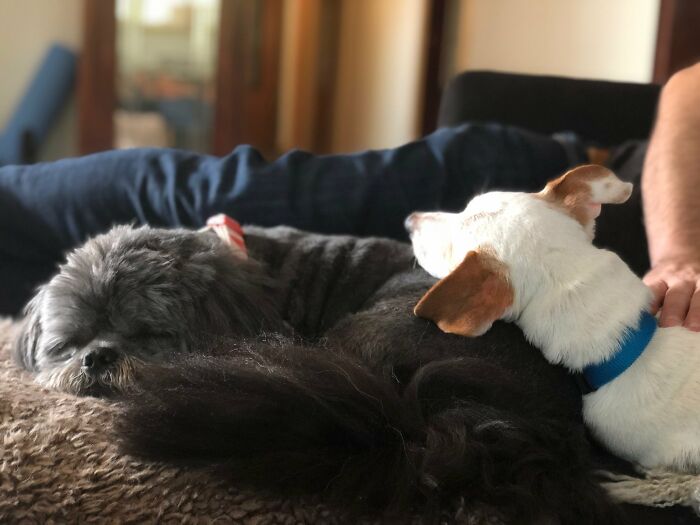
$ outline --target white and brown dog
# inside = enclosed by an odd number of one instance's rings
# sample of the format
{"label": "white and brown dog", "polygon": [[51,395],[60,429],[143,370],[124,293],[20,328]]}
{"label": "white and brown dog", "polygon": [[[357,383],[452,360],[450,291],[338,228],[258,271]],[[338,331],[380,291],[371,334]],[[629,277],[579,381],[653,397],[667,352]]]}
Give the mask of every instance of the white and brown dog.
{"label": "white and brown dog", "polygon": [[416,257],[423,268],[441,280],[417,303],[415,314],[435,321],[443,331],[468,336],[482,335],[497,318],[515,322],[551,363],[560,364],[575,372],[582,372],[595,391],[584,396],[584,420],[594,434],[615,454],[646,467],[665,467],[695,471],[700,469],[700,335],[681,327],[657,328],[656,320],[649,312],[651,292],[616,254],[592,245],[595,223],[602,204],[626,202],[633,188],[603,167],[590,165],[576,168],[550,183],[540,193],[492,192],[475,197],[462,213],[415,213],[406,220]]}

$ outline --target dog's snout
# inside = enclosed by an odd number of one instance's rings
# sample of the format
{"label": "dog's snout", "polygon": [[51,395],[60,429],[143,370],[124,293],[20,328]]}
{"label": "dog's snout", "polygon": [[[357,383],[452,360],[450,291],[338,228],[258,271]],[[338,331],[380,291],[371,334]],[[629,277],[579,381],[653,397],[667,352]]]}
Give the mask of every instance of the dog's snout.
{"label": "dog's snout", "polygon": [[416,227],[419,217],[420,214],[414,212],[407,217],[404,222],[404,226],[406,230],[410,233],[412,233]]}
{"label": "dog's snout", "polygon": [[118,356],[117,351],[110,347],[102,346],[91,350],[82,357],[82,367],[88,371],[93,372],[99,372],[104,370],[116,361]]}

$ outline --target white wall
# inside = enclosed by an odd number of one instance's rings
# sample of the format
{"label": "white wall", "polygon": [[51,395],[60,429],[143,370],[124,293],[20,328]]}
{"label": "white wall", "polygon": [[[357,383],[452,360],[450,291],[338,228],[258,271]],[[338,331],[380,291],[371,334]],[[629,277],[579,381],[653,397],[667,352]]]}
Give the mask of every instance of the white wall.
{"label": "white wall", "polygon": [[[2,70],[2,80],[0,84],[0,133],[29,83],[36,68],[52,42],[59,42],[75,49],[79,49],[81,38],[82,8],[82,0],[0,0],[0,66]],[[77,120],[74,98],[61,116],[41,152],[41,158],[47,160],[75,154],[77,147]]]}
{"label": "white wall", "polygon": [[646,82],[651,81],[660,0],[458,0],[458,23],[457,48],[454,54],[453,72],[471,69],[487,69],[539,74],[550,74],[577,77]]}
{"label": "white wall", "polygon": [[336,100],[334,110],[333,151],[352,151],[370,148],[381,148],[399,145],[418,136],[426,32],[427,0],[345,0],[341,7],[341,27]]}

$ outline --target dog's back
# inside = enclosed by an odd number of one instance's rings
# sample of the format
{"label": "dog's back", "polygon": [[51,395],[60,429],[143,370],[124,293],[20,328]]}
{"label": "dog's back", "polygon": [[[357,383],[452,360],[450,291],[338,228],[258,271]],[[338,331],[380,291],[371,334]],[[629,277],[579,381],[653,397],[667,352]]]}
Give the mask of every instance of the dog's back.
{"label": "dog's back", "polygon": [[277,284],[276,299],[279,309],[298,335],[310,340],[323,336],[327,330],[350,313],[360,310],[385,282],[393,276],[410,270],[414,265],[413,253],[409,245],[382,238],[361,238],[349,236],[332,236],[310,233],[287,227],[264,228],[245,227],[245,236],[251,257],[263,263],[266,270]]}

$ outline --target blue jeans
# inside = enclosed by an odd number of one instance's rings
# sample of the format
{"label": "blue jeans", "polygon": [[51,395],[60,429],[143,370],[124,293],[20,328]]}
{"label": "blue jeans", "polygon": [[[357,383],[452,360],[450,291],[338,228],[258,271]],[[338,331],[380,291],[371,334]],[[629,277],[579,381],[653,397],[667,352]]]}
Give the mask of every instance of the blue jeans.
{"label": "blue jeans", "polygon": [[150,224],[157,226],[200,227],[207,217],[223,211],[243,223],[270,226],[282,224],[324,233],[384,236],[404,240],[403,220],[414,210],[460,210],[472,195],[488,188],[513,189],[535,189],[583,158],[574,159],[558,140],[500,125],[465,125],[457,128],[441,129],[424,138],[394,149],[343,155],[318,156],[294,150],[269,163],[256,150],[247,146],[238,147],[230,154],[221,158],[182,151],[158,149],[121,150],[29,166],[6,166],[0,170],[0,314],[16,314],[36,286],[50,277],[66,251],[118,223]]}

